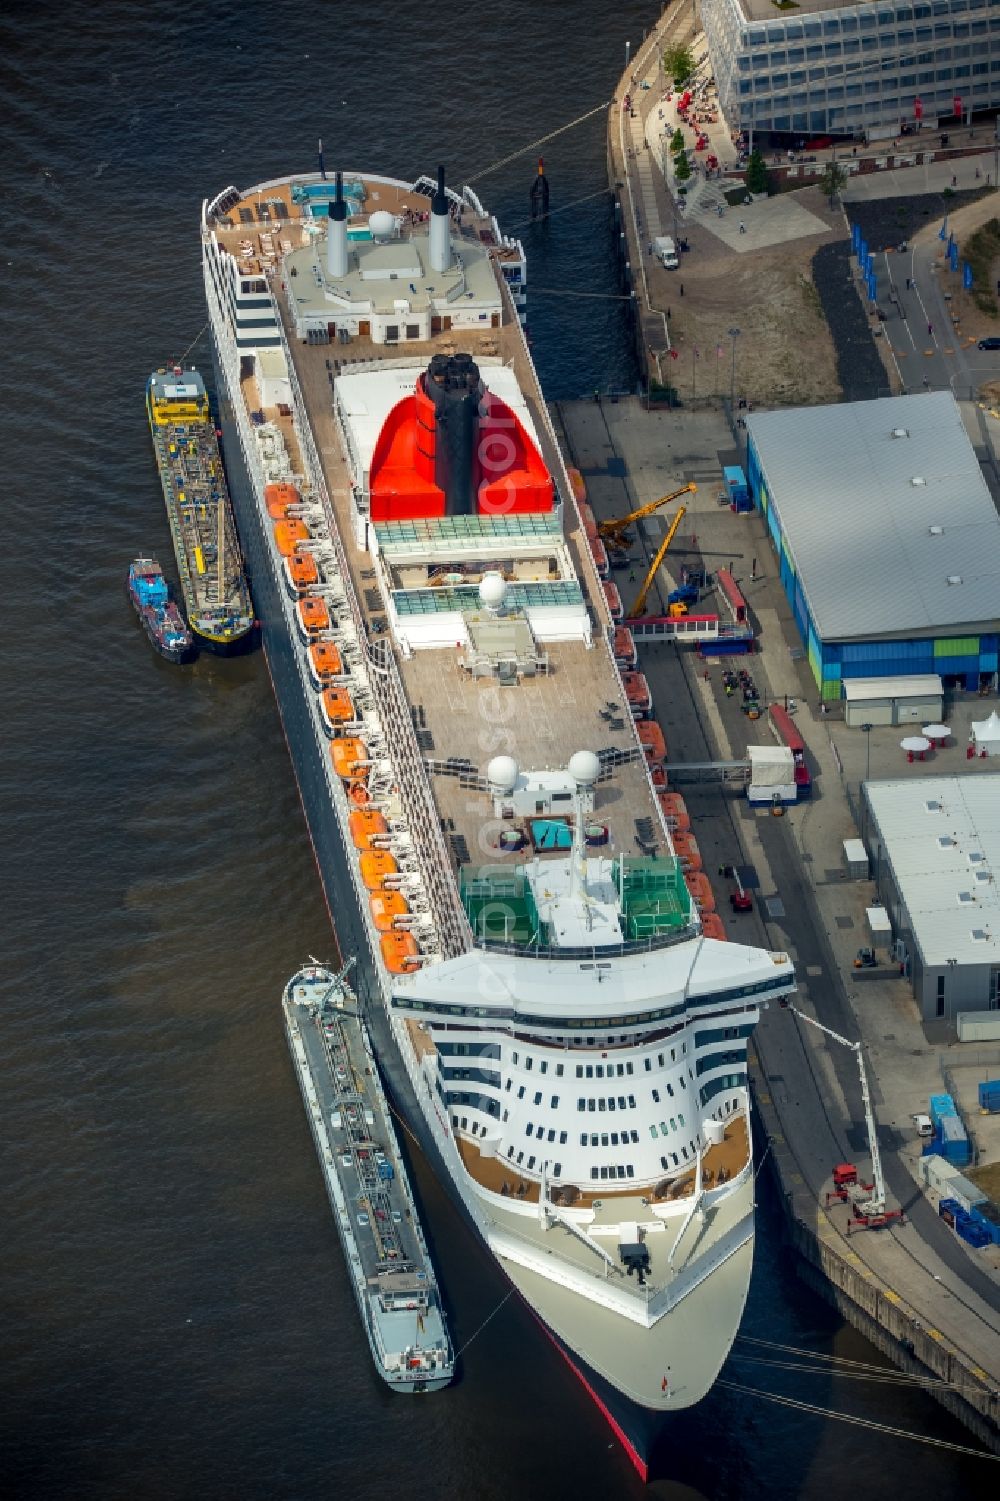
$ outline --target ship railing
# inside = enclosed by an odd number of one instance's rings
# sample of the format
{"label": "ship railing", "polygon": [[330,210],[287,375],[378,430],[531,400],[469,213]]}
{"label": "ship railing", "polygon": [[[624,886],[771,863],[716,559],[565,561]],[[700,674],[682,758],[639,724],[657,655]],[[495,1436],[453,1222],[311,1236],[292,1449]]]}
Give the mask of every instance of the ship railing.
{"label": "ship railing", "polygon": [[[415,841],[423,853],[423,870],[443,953],[449,958],[468,951],[473,936],[454,882],[436,810],[414,730],[411,712],[391,645],[385,637],[370,643],[365,620],[350,582],[351,576],[334,509],[327,490],[325,477],[308,420],[296,424],[301,449],[314,491],[321,501],[337,568],[345,587],[346,601],[358,635],[359,650],[370,667],[370,685],[383,728],[394,747],[401,801]],[[287,367],[298,413],[308,412],[282,325]]]}

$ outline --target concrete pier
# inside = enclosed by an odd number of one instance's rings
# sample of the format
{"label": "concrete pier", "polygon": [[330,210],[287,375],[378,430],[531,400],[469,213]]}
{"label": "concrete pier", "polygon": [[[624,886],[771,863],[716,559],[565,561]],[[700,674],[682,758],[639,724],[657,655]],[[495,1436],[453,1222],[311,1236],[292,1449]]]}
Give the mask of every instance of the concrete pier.
{"label": "concrete pier", "polygon": [[[790,700],[815,774],[814,798],[776,818],[750,807],[738,789],[721,784],[684,786],[683,793],[730,938],[790,950],[796,963],[802,1009],[848,1037],[863,1037],[890,1200],[907,1218],[885,1230],[847,1233],[847,1207],[824,1205],[832,1164],[847,1160],[869,1170],[856,1058],[780,1009],[766,1013],[755,1033],[751,1077],[801,1276],[903,1369],[926,1380],[928,1390],[985,1444],[1000,1453],[1000,1268],[994,1255],[971,1250],[945,1225],[914,1177],[919,1145],[911,1119],[963,1056],[950,1028],[920,1023],[908,984],[885,966],[883,977],[859,983],[852,959],[868,940],[863,915],[873,896],[870,882],[846,880],[841,859],[842,840],[857,835],[851,803],[861,778],[928,773],[900,756],[898,729],[877,727],[866,737],[821,713],[760,515],[736,515],[718,502],[724,464],[743,462],[741,450],[720,411],[648,411],[639,399],[561,404],[556,410],[570,461],[580,469],[598,519],[618,515],[692,480],[699,486],[657,582],[649,609],[660,609],[683,564],[731,570],[750,605],[761,651],[745,660],[764,700]],[[769,743],[766,724],[749,722],[722,689],[722,668],[671,642],[639,645],[639,666],[648,678],[673,761],[739,760],[749,744]],[[669,508],[640,524],[631,561],[613,574],[628,612],[671,515]],[[961,698],[950,707],[953,747],[937,753],[933,770],[977,773],[990,764],[964,761],[965,721],[981,713],[981,700]],[[730,915],[727,882],[715,872],[736,864],[755,900],[753,913]],[[698,608],[721,613],[721,601],[710,590]]]}

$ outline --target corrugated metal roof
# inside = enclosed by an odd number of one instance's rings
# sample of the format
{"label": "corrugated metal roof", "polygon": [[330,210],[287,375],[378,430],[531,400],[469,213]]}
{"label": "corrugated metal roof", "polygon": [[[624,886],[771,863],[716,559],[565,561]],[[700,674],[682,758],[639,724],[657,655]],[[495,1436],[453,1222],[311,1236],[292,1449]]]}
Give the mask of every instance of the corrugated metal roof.
{"label": "corrugated metal roof", "polygon": [[750,414],[746,423],[819,635],[826,641],[899,636],[981,624],[995,625],[1000,594],[1000,522],[952,393],[936,392],[881,400]]}
{"label": "corrugated metal roof", "polygon": [[843,681],[844,698],[849,701],[866,701],[872,699],[926,698],[943,696],[942,678],[938,675],[912,675],[897,677],[847,679]]}
{"label": "corrugated metal roof", "polygon": [[1000,774],[988,773],[960,777],[933,777],[866,784],[866,792],[898,887],[927,967],[944,967],[951,958],[961,964],[998,965],[1000,954]]}

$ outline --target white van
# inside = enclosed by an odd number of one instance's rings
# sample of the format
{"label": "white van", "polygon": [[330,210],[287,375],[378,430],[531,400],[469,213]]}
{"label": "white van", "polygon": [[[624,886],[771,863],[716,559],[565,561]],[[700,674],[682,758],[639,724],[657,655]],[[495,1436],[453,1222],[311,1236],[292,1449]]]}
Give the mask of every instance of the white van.
{"label": "white van", "polygon": [[653,239],[653,249],[654,253],[664,267],[668,269],[678,269],[679,261],[674,240],[670,237],[661,236]]}

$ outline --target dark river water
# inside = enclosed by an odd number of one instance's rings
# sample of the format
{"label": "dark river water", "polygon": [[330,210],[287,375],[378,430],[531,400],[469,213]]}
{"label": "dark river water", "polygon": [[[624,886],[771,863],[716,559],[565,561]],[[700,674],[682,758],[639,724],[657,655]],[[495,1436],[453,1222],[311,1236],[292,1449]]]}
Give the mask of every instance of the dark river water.
{"label": "dark river water", "polygon": [[[397,3],[14,1],[0,15],[0,283],[2,287],[0,628],[3,966],[0,1061],[3,1191],[0,1487],[4,1496],[92,1501],[273,1501],[402,1493],[426,1499],[637,1496],[641,1488],[608,1432],[515,1298],[496,1311],[507,1288],[418,1159],[414,1168],[459,1347],[470,1341],[455,1388],[422,1402],[390,1395],[375,1376],[355,1312],[279,1023],[283,980],[309,952],[331,958],[334,947],[263,658],[174,669],[154,659],[123,598],[126,562],[147,549],[170,561],[168,532],[145,424],[142,387],[151,368],[181,355],[204,327],[197,220],[202,196],[310,166],[321,134],[328,165],[414,176],[442,161],[465,179],[608,98],[625,55],[657,13],[638,0],[412,6]],[[937,1498],[974,1492],[984,1477],[977,1463],[718,1389],[669,1435],[652,1492],[657,1498],[802,1496]],[[617,292],[601,113],[545,148],[555,207],[575,206],[524,232],[533,282],[559,292]],[[564,397],[634,379],[618,302],[538,292],[529,309],[534,351],[548,395]],[[746,1333],[865,1361],[875,1354],[796,1282],[765,1192]],[[902,1388],[752,1366],[739,1358],[726,1373],[734,1381],[964,1442],[929,1400]],[[506,227],[525,226],[534,151],[477,184]]]}

